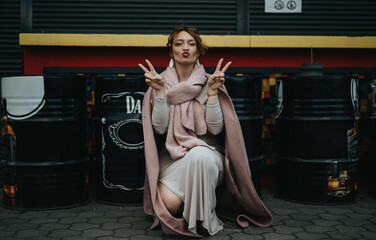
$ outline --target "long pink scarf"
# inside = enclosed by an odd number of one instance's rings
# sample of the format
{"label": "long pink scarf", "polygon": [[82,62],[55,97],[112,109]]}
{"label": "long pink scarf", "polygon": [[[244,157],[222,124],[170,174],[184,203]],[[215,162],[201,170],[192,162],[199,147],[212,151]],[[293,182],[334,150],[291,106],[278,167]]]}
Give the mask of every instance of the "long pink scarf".
{"label": "long pink scarf", "polygon": [[165,84],[167,100],[170,105],[169,114],[169,124],[166,142],[166,147],[169,152],[172,159],[175,160],[182,158],[190,149],[196,146],[205,146],[211,148],[207,143],[196,136],[206,134],[207,130],[206,123],[204,117],[204,110],[200,102],[196,99],[207,80],[204,67],[201,65],[194,67],[188,80],[179,83],[179,80],[175,68],[168,67],[163,73]]}

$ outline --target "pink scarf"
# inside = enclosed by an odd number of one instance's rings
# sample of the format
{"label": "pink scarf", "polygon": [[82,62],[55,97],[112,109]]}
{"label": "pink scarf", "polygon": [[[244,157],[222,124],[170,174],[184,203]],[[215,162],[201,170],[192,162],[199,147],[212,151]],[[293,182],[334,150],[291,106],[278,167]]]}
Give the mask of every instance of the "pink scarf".
{"label": "pink scarf", "polygon": [[205,142],[197,137],[197,135],[204,135],[207,131],[206,123],[204,117],[204,110],[200,102],[196,98],[200,93],[207,80],[205,71],[203,65],[197,66],[195,65],[188,80],[179,83],[179,80],[175,68],[168,68],[162,73],[163,78],[164,76],[167,100],[170,105],[169,114],[169,124],[166,142],[166,147],[169,152],[172,159],[175,160],[182,158],[190,149],[196,146],[205,146],[211,148]]}

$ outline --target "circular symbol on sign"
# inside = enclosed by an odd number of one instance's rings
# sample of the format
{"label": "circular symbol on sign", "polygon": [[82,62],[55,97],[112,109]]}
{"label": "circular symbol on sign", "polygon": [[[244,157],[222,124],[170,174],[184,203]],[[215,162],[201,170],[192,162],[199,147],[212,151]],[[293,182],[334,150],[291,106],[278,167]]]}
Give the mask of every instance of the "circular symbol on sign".
{"label": "circular symbol on sign", "polygon": [[294,1],[288,1],[287,4],[287,8],[291,10],[294,10],[297,6],[296,2]]}
{"label": "circular symbol on sign", "polygon": [[278,0],[276,1],[275,1],[274,5],[277,10],[279,10],[283,9],[284,5],[283,1],[279,0]]}

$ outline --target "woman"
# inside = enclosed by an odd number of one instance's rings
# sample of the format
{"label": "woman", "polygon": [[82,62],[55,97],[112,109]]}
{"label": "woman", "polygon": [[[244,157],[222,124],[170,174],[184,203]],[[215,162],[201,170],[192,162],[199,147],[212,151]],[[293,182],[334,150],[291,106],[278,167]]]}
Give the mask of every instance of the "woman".
{"label": "woman", "polygon": [[[145,212],[156,217],[152,229],[160,223],[164,232],[169,235],[182,235],[200,237],[202,233],[215,234],[223,228],[223,224],[217,214],[237,221],[243,227],[248,226],[249,221],[261,226],[271,225],[272,217],[257,195],[252,183],[243,139],[238,121],[230,98],[223,85],[225,80],[224,75],[231,62],[227,63],[221,70],[223,59],[220,59],[213,75],[207,75],[203,67],[198,60],[199,56],[204,54],[207,48],[203,44],[197,32],[192,28],[183,25],[175,28],[169,37],[167,45],[171,58],[169,66],[163,73],[158,75],[150,61],[146,60],[149,69],[139,63],[139,67],[145,72],[146,82],[150,87],[144,97],[143,120],[145,147],[146,173],[144,196],[144,204]],[[166,135],[165,143],[158,150],[156,138]],[[222,140],[225,139],[225,148]]]}

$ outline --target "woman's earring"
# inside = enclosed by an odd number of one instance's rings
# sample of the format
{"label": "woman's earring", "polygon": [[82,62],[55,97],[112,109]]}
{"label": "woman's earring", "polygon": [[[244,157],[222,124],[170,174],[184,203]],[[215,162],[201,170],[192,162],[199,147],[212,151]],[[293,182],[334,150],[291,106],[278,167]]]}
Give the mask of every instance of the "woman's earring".
{"label": "woman's earring", "polygon": [[201,66],[200,65],[198,57],[196,61],[197,66]]}
{"label": "woman's earring", "polygon": [[174,65],[174,61],[172,57],[169,63],[169,67],[172,68],[173,68]]}

